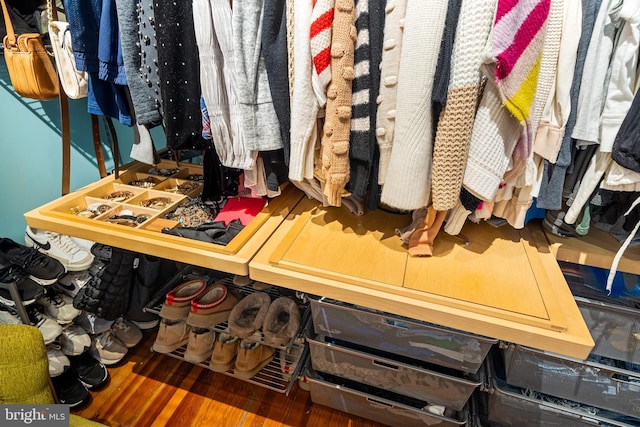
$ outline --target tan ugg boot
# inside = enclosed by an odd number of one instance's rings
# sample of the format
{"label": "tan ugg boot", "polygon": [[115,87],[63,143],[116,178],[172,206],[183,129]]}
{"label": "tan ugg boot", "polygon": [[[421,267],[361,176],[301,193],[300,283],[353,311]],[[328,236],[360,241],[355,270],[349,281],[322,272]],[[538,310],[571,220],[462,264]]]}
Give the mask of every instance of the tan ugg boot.
{"label": "tan ugg boot", "polygon": [[281,297],[274,300],[271,304],[267,312],[263,325],[262,330],[264,334],[264,343],[273,346],[282,346],[288,344],[296,335],[300,325],[300,316],[299,309],[296,302],[292,299],[288,297]]}
{"label": "tan ugg boot", "polygon": [[[244,379],[249,379],[256,375],[259,371],[273,360],[276,351],[275,348],[263,345],[256,341],[243,339],[239,342],[238,351],[234,368],[234,375],[239,378]],[[260,340],[261,334],[257,332],[252,335],[252,339]]]}
{"label": "tan ugg boot", "polygon": [[231,335],[227,332],[220,332],[215,340],[213,350],[210,361],[209,367],[212,371],[219,372],[225,372],[232,368],[237,354],[238,346],[240,340],[236,337]]}
{"label": "tan ugg boot", "polygon": [[263,292],[253,292],[239,301],[232,309],[228,321],[230,333],[242,339],[247,338],[262,327],[266,315],[271,302],[270,296]]}
{"label": "tan ugg boot", "polygon": [[184,354],[184,360],[193,363],[199,363],[207,359],[212,353],[215,337],[215,332],[212,330],[201,328],[197,328],[191,327],[188,337],[188,341],[187,348]]}
{"label": "tan ugg boot", "polygon": [[157,336],[152,348],[155,351],[159,353],[170,353],[188,342],[188,337],[190,328],[184,320],[178,321],[172,321],[163,319],[160,324]]}
{"label": "tan ugg boot", "polygon": [[187,318],[191,307],[191,302],[202,294],[206,288],[207,282],[201,278],[190,280],[179,285],[167,293],[165,301],[162,306],[159,314],[163,319],[174,320],[183,320]]}
{"label": "tan ugg boot", "polygon": [[187,323],[193,327],[206,328],[212,328],[219,323],[227,321],[230,313],[233,308],[240,300],[233,293],[228,291],[227,287],[221,283],[215,283],[208,286],[202,294],[191,302],[191,308],[187,318]]}

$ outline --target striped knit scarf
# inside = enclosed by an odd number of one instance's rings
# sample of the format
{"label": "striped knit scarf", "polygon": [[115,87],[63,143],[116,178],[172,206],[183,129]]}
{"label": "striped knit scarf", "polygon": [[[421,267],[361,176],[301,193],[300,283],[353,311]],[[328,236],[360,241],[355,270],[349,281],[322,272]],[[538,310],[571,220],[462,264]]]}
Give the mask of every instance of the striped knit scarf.
{"label": "striped knit scarf", "polygon": [[331,57],[330,53],[332,33],[332,27],[334,16],[334,0],[314,0],[311,18],[310,37],[310,46],[313,64],[312,83],[321,107],[326,103],[326,93],[328,85],[331,80],[331,74],[330,63]]}
{"label": "striped knit scarf", "polygon": [[493,30],[492,43],[493,54],[496,64],[494,72],[496,82],[502,101],[511,114],[518,119],[523,126],[523,136],[515,148],[514,157],[520,159],[525,159],[530,155],[532,142],[531,112],[534,103],[543,45],[546,33],[546,25],[550,7],[550,0],[498,0],[496,16]]}

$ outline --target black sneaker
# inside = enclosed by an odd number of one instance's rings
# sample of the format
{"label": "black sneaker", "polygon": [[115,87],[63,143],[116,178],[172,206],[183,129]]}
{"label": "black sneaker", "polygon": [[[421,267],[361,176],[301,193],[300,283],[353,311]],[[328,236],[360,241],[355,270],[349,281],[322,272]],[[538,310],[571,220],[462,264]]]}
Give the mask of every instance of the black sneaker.
{"label": "black sneaker", "polygon": [[76,375],[73,369],[70,369],[58,376],[51,378],[55,391],[60,403],[68,405],[72,408],[81,406],[89,402],[90,398],[89,391]]}
{"label": "black sneaker", "polygon": [[41,253],[36,249],[23,246],[8,238],[2,238],[0,241],[0,264],[3,265],[13,264],[19,267],[27,273],[34,280],[42,285],[49,285],[55,283],[66,271],[64,267],[59,261]]}
{"label": "black sneaker", "polygon": [[71,363],[71,369],[87,389],[94,390],[106,385],[109,379],[109,374],[107,369],[104,364],[94,358],[87,352],[86,352],[78,356],[68,356]]}
{"label": "black sneaker", "polygon": [[[7,284],[15,281],[20,298],[25,306],[31,304],[44,295],[45,289],[33,280],[23,271],[14,265],[7,265],[9,266],[0,267],[0,283]],[[15,303],[8,289],[4,288],[0,288],[0,301],[9,306],[15,306]]]}

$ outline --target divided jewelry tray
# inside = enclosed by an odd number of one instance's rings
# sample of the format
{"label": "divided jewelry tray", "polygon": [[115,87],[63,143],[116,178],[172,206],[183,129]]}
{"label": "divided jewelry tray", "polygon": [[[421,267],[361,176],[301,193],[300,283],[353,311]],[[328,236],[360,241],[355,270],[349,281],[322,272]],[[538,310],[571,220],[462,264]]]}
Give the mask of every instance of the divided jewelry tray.
{"label": "divided jewelry tray", "polygon": [[187,164],[165,160],[154,166],[135,162],[123,167],[117,179],[113,174],[25,213],[26,222],[31,227],[60,233],[126,249],[235,274],[248,274],[248,262],[301,199],[303,194],[292,186],[284,187],[280,196],[265,202],[265,206],[226,246],[162,233],[162,229],[193,226],[183,216],[182,221],[166,218],[167,214],[201,194],[203,190],[201,165]]}

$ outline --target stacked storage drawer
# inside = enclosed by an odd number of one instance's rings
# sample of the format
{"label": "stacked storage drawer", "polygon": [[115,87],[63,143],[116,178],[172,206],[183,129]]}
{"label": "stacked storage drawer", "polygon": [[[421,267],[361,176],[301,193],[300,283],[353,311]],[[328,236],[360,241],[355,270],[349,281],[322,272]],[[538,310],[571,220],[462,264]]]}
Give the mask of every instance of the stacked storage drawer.
{"label": "stacked storage drawer", "polygon": [[[517,345],[503,345],[502,360],[497,362],[504,371],[493,372],[494,394],[489,397],[488,419],[499,425],[601,425],[640,426],[640,310],[635,308],[635,302],[631,299],[617,300],[605,295],[603,282],[597,279],[592,267],[560,263],[573,294],[588,295],[601,301],[575,296],[576,301],[595,342],[595,347],[587,360],[579,360]],[[625,307],[619,301],[625,301]]]}
{"label": "stacked storage drawer", "polygon": [[475,390],[482,384],[480,371],[485,357],[496,340],[405,318],[324,298],[312,298],[310,302],[314,333],[307,337],[310,349],[312,371],[308,377],[312,400],[317,403],[394,426],[409,426],[428,425],[447,426],[470,425],[468,401]]}

